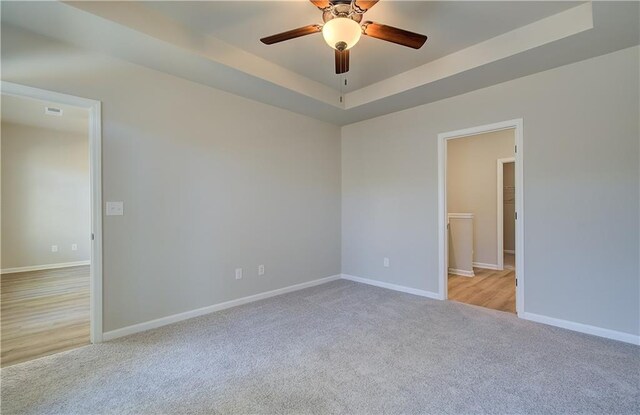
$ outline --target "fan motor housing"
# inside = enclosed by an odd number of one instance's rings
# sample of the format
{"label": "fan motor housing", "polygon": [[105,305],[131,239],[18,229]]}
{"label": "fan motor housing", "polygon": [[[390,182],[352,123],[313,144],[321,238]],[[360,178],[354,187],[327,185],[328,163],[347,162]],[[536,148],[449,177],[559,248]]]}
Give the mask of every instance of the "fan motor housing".
{"label": "fan motor housing", "polygon": [[359,23],[361,22],[362,18],[362,14],[356,10],[351,7],[351,2],[347,2],[343,3],[334,2],[331,6],[323,12],[323,20],[325,23],[335,18],[340,17],[344,17],[349,18]]}

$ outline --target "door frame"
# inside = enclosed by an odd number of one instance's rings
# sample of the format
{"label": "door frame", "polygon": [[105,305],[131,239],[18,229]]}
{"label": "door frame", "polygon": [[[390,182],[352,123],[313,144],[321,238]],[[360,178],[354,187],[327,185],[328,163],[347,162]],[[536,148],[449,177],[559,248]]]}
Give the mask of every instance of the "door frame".
{"label": "door frame", "polygon": [[504,270],[504,204],[504,185],[503,180],[504,168],[504,164],[509,163],[515,163],[515,157],[510,157],[504,158],[497,159],[497,262],[498,270]]}
{"label": "door frame", "polygon": [[5,95],[41,100],[84,108],[89,111],[89,127],[88,131],[89,143],[90,175],[91,221],[92,243],[91,247],[90,282],[90,339],[92,343],[98,343],[102,341],[103,327],[103,274],[102,241],[102,160],[101,152],[102,148],[101,123],[101,102],[99,101],[8,82],[1,81],[1,93]]}
{"label": "door frame", "polygon": [[516,306],[517,314],[520,318],[525,311],[524,302],[525,276],[524,271],[525,258],[524,239],[524,209],[523,196],[524,192],[523,169],[523,119],[519,118],[495,123],[446,132],[438,134],[438,202],[439,206],[438,223],[439,255],[439,286],[438,297],[445,301],[448,297],[447,281],[448,277],[448,236],[446,231],[447,217],[447,194],[446,190],[447,152],[447,144],[448,140],[509,129],[514,129],[515,139],[515,157],[516,211],[517,215],[516,226],[516,268],[517,283],[516,288]]}

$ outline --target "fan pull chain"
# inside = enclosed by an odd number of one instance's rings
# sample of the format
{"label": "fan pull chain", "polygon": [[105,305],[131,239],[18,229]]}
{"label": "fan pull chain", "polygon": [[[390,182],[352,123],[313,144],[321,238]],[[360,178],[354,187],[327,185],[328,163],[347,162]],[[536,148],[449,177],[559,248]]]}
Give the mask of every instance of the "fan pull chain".
{"label": "fan pull chain", "polygon": [[344,101],[344,90],[343,86],[347,86],[347,80],[346,75],[341,75],[340,84],[340,103],[343,103]]}

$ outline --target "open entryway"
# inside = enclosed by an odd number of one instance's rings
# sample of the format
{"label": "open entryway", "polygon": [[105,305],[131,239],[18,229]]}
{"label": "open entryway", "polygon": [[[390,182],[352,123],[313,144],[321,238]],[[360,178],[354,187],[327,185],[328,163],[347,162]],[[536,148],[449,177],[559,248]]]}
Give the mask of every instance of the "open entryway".
{"label": "open entryway", "polygon": [[515,157],[506,157],[497,160],[496,190],[497,198],[496,208],[497,212],[497,258],[498,260],[497,265],[499,270],[515,270],[516,256],[515,248],[516,222],[515,195]]}
{"label": "open entryway", "polygon": [[100,174],[100,107],[98,102],[2,82],[1,198],[2,202],[1,287],[1,363],[4,367],[101,341],[102,313]]}
{"label": "open entryway", "polygon": [[518,314],[523,310],[523,290],[522,179],[522,120],[516,120],[439,134],[440,264],[440,294],[441,298]]}

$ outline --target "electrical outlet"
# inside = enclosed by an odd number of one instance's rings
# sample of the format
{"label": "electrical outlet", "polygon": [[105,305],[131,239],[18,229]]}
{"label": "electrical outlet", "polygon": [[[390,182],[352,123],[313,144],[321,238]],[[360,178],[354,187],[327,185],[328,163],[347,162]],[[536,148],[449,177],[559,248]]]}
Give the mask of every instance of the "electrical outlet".
{"label": "electrical outlet", "polygon": [[239,268],[235,269],[235,279],[237,280],[242,279],[242,268]]}
{"label": "electrical outlet", "polygon": [[265,273],[265,266],[263,265],[259,265],[258,268],[258,276],[263,276]]}
{"label": "electrical outlet", "polygon": [[71,246],[71,250],[73,251],[77,251],[78,249],[78,245],[76,244],[72,244]]}
{"label": "electrical outlet", "polygon": [[383,261],[383,263],[384,267],[389,268],[390,264],[389,258],[385,257]]}
{"label": "electrical outlet", "polygon": [[51,248],[51,252],[58,252],[58,246],[56,245],[52,245]]}

